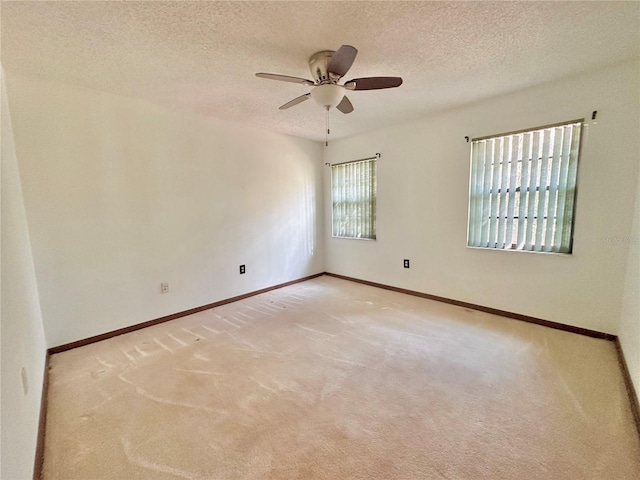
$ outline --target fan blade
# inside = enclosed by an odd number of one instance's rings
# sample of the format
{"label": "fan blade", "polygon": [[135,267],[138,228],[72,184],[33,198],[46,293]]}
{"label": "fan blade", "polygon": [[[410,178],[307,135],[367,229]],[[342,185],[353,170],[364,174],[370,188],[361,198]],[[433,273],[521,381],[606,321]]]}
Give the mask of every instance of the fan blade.
{"label": "fan blade", "polygon": [[288,82],[304,84],[309,86],[314,85],[313,81],[297,77],[276,74],[266,73],[256,73],[257,77]]}
{"label": "fan blade", "polygon": [[333,55],[327,68],[327,72],[334,74],[340,78],[345,75],[352,65],[358,52],[353,46],[347,45],[342,45]]}
{"label": "fan blade", "polygon": [[336,107],[338,110],[345,114],[351,113],[354,109],[353,105],[351,103],[347,97],[346,94],[341,101]]}
{"label": "fan blade", "polygon": [[302,95],[290,101],[279,107],[280,110],[283,110],[289,108],[298,104],[310,98],[311,93],[307,93],[307,94]]}
{"label": "fan blade", "polygon": [[392,88],[400,86],[403,82],[401,77],[367,77],[365,78],[359,78],[348,81],[343,85],[350,90],[370,90]]}

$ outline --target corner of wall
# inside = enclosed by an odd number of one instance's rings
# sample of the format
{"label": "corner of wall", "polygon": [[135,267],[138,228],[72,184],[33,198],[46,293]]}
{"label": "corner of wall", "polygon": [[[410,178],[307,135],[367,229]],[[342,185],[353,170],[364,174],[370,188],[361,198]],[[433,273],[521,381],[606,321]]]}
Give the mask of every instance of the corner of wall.
{"label": "corner of wall", "polygon": [[621,349],[624,355],[626,363],[636,394],[640,394],[640,267],[640,172],[639,170],[634,211],[631,217],[633,222],[630,236],[625,239],[620,239],[620,245],[628,248],[626,271],[624,275],[624,290],[622,298],[621,312],[618,329],[618,335]]}
{"label": "corner of wall", "polygon": [[0,477],[5,478],[32,478],[34,469],[34,459],[36,452],[46,356],[46,344],[32,254],[15,148],[4,70],[0,73],[2,121],[1,178],[1,302],[0,323],[2,336],[0,341],[1,371],[1,412]]}

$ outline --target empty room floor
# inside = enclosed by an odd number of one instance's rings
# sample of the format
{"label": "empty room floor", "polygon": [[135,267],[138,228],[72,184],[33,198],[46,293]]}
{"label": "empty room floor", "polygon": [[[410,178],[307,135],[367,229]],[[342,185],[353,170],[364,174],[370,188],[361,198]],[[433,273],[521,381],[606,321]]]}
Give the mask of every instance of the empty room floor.
{"label": "empty room floor", "polygon": [[52,356],[50,360],[48,405],[43,475],[45,479],[389,479],[598,479],[640,479],[640,443],[613,343],[334,278],[324,276]]}

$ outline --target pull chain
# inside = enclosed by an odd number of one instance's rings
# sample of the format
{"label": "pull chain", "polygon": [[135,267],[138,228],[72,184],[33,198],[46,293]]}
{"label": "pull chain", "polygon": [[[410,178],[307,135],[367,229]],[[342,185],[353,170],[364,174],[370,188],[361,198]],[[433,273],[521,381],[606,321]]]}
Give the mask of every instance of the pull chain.
{"label": "pull chain", "polygon": [[325,142],[325,146],[328,146],[328,135],[330,134],[329,121],[329,106],[326,106],[326,129]]}

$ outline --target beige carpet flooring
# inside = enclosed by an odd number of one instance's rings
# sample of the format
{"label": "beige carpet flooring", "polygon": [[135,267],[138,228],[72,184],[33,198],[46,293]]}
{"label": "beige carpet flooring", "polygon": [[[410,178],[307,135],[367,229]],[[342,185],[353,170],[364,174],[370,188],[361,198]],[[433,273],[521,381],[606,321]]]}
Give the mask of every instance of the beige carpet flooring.
{"label": "beige carpet flooring", "polygon": [[44,469],[44,479],[449,479],[640,480],[640,443],[612,343],[324,276],[197,314],[52,356],[51,363]]}

